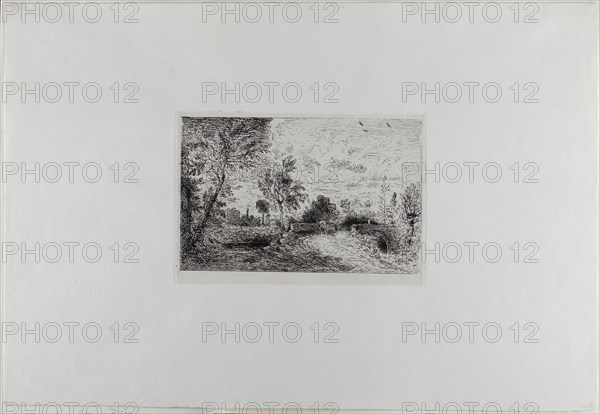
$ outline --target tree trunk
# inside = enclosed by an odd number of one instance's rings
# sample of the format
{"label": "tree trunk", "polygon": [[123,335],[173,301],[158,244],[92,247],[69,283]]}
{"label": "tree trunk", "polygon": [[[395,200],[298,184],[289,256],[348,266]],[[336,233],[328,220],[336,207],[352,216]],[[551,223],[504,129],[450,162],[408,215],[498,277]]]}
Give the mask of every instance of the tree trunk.
{"label": "tree trunk", "polygon": [[182,213],[182,221],[188,226],[186,229],[187,231],[191,231],[192,219],[192,201],[191,203],[192,196],[192,192],[186,187],[183,192],[183,196],[185,203],[183,204],[186,206],[182,208],[183,212]]}
{"label": "tree trunk", "polygon": [[264,227],[265,223],[264,219],[265,215],[265,212],[262,212],[262,224]]}
{"label": "tree trunk", "polygon": [[210,218],[212,213],[213,207],[219,195],[224,183],[225,179],[225,174],[223,173],[220,178],[217,188],[208,202],[205,207],[204,216],[200,226],[198,237],[198,240],[201,244],[204,240],[205,228]]}
{"label": "tree trunk", "polygon": [[180,224],[182,240],[182,248],[187,252],[193,249],[194,244],[193,223],[192,208],[193,210],[192,201],[193,193],[188,187],[184,187],[182,193],[182,200],[181,207],[182,211]]}
{"label": "tree trunk", "polygon": [[280,225],[283,231],[284,229],[285,231],[284,214],[283,205],[281,204],[279,204],[280,216]]}
{"label": "tree trunk", "polygon": [[412,244],[412,240],[414,236],[415,219],[414,218],[410,218],[408,222],[410,231],[409,233],[409,237],[408,244],[410,245]]}

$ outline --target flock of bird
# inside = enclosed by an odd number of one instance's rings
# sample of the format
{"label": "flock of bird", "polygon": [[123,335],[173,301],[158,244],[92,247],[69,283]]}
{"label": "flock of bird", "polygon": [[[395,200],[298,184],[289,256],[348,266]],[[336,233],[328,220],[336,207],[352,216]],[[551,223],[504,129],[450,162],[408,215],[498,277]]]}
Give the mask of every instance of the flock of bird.
{"label": "flock of bird", "polygon": [[[360,121],[358,121],[358,122],[363,129],[364,132],[369,132],[368,130],[364,128],[364,124]],[[391,125],[390,124],[386,122],[386,124],[390,129],[391,127]]]}

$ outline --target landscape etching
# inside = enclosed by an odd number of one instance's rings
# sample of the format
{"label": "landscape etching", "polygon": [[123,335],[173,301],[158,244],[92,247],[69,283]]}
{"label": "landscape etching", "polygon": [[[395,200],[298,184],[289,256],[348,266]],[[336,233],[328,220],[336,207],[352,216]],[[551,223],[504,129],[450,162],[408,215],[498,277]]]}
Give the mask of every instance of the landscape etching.
{"label": "landscape etching", "polygon": [[180,271],[197,271],[349,273],[404,275],[420,273],[419,253],[423,223],[423,191],[419,176],[403,174],[422,163],[423,139],[423,120],[416,118],[234,117],[202,117],[182,116],[181,121],[180,201]]}

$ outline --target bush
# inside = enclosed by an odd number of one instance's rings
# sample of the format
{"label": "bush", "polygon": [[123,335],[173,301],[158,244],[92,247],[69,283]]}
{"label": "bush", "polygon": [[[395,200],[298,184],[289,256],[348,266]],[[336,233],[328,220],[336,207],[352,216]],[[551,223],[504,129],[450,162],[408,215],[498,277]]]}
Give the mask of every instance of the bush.
{"label": "bush", "polygon": [[230,208],[225,211],[225,222],[230,225],[240,225],[241,221],[241,213],[238,209],[234,208]]}
{"label": "bush", "polygon": [[310,206],[305,210],[302,216],[302,222],[311,223],[317,223],[321,221],[331,221],[338,217],[338,213],[336,204],[330,202],[329,198],[322,195],[318,195],[316,201],[312,201]]}
{"label": "bush", "polygon": [[252,215],[248,216],[242,216],[240,219],[240,226],[244,226],[251,227],[259,226],[263,225],[261,219],[256,217]]}
{"label": "bush", "polygon": [[390,248],[388,244],[388,241],[385,236],[381,235],[377,237],[377,246],[380,251],[384,253],[388,253],[390,250]]}
{"label": "bush", "polygon": [[251,239],[247,241],[247,244],[253,247],[264,247],[270,245],[277,238],[272,235],[257,235]]}
{"label": "bush", "polygon": [[357,224],[369,224],[369,220],[370,220],[370,224],[374,224],[375,225],[379,224],[378,222],[368,216],[364,215],[350,215],[345,217],[341,224],[342,227],[346,229],[350,229],[352,225]]}

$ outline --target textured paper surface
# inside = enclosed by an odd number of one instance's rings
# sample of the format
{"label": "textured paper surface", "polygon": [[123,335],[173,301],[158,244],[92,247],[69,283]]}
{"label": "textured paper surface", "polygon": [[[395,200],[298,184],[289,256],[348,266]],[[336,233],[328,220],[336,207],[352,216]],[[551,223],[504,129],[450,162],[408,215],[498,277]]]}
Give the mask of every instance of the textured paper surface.
{"label": "textured paper surface", "polygon": [[[115,23],[108,3],[102,4],[103,18],[92,25],[75,14],[74,21],[21,23],[18,13],[3,23],[3,83],[96,82],[103,96],[96,104],[84,101],[78,88],[71,104],[65,95],[58,103],[35,102],[33,95],[7,95],[2,114],[2,159],[6,166],[79,162],[73,184],[67,179],[68,169],[62,166],[63,179],[53,184],[46,177],[9,175],[3,183],[3,242],[35,244],[99,243],[103,254],[96,264],[87,262],[79,249],[69,264],[66,247],[58,263],[10,254],[3,266],[3,321],[31,328],[56,323],[64,330],[58,343],[10,334],[3,345],[3,402],[93,402],[106,405],[133,402],[139,407],[200,407],[204,404],[295,403],[304,408],[332,402],[341,409],[408,409],[406,403],[440,404],[473,402],[498,404],[507,413],[514,404],[536,403],[539,411],[597,411],[597,359],[598,2],[538,3],[537,24],[521,21],[533,11],[521,5],[518,24],[509,3],[501,3],[502,17],[496,24],[482,18],[480,5],[471,24],[466,13],[458,23],[427,21],[394,3],[339,3],[335,23],[321,23],[332,10],[322,8],[316,24],[310,3],[302,3],[303,18],[295,24],[282,19],[277,8],[273,22],[221,21],[220,14],[204,14],[201,3],[138,3],[137,23]],[[426,247],[461,245],[463,258],[452,264],[450,247],[438,264],[428,255],[426,282],[415,285],[329,283],[265,284],[176,283],[176,148],[178,115],[182,113],[206,113],[394,118],[412,114],[425,116],[427,169],[440,162],[440,182],[427,175]],[[266,87],[259,102],[218,94],[202,96],[208,82],[226,85],[273,82],[299,84],[303,95],[297,103],[287,102],[278,90],[270,103]],[[436,344],[434,335],[407,335],[407,327],[434,328],[436,322],[448,328]],[[502,246],[503,257],[495,264],[483,259],[481,247],[490,241]],[[103,175],[95,184],[82,179],[81,168],[91,161],[100,164]],[[81,326],[93,322],[103,329],[97,344],[82,339]],[[494,162],[502,167],[502,177],[493,184],[482,177],[482,166]],[[303,329],[299,342],[291,343],[280,334],[285,323],[295,323]],[[490,322],[502,327],[502,337],[495,344],[482,337],[481,328]],[[213,327],[235,329],[236,322],[247,329],[240,338],[207,334]],[[480,92],[487,83],[497,83],[503,94],[497,103],[488,102]],[[434,95],[408,94],[413,86],[432,88],[441,84],[439,103]],[[536,263],[524,263],[527,242],[537,244]],[[339,86],[334,102],[324,102],[329,81]],[[264,329],[259,342],[247,341],[254,323]],[[454,335],[450,323],[462,326],[463,336],[456,344],[446,339]],[[526,183],[526,163],[536,163],[535,182]],[[453,184],[451,168],[450,162],[461,165],[463,177]],[[471,183],[464,162],[479,162]],[[65,322],[79,322],[71,344]],[[471,264],[465,242],[479,243]],[[471,344],[465,323],[479,323]],[[480,83],[470,103],[466,82]],[[269,341],[267,322],[278,323],[273,342]],[[455,90],[450,83],[461,85],[462,98],[454,104]],[[513,245],[518,242],[520,256],[515,264]],[[517,183],[511,166],[519,162]],[[120,20],[132,11],[121,8]],[[314,84],[321,93],[315,103]],[[139,262],[125,263],[128,254]]]}

